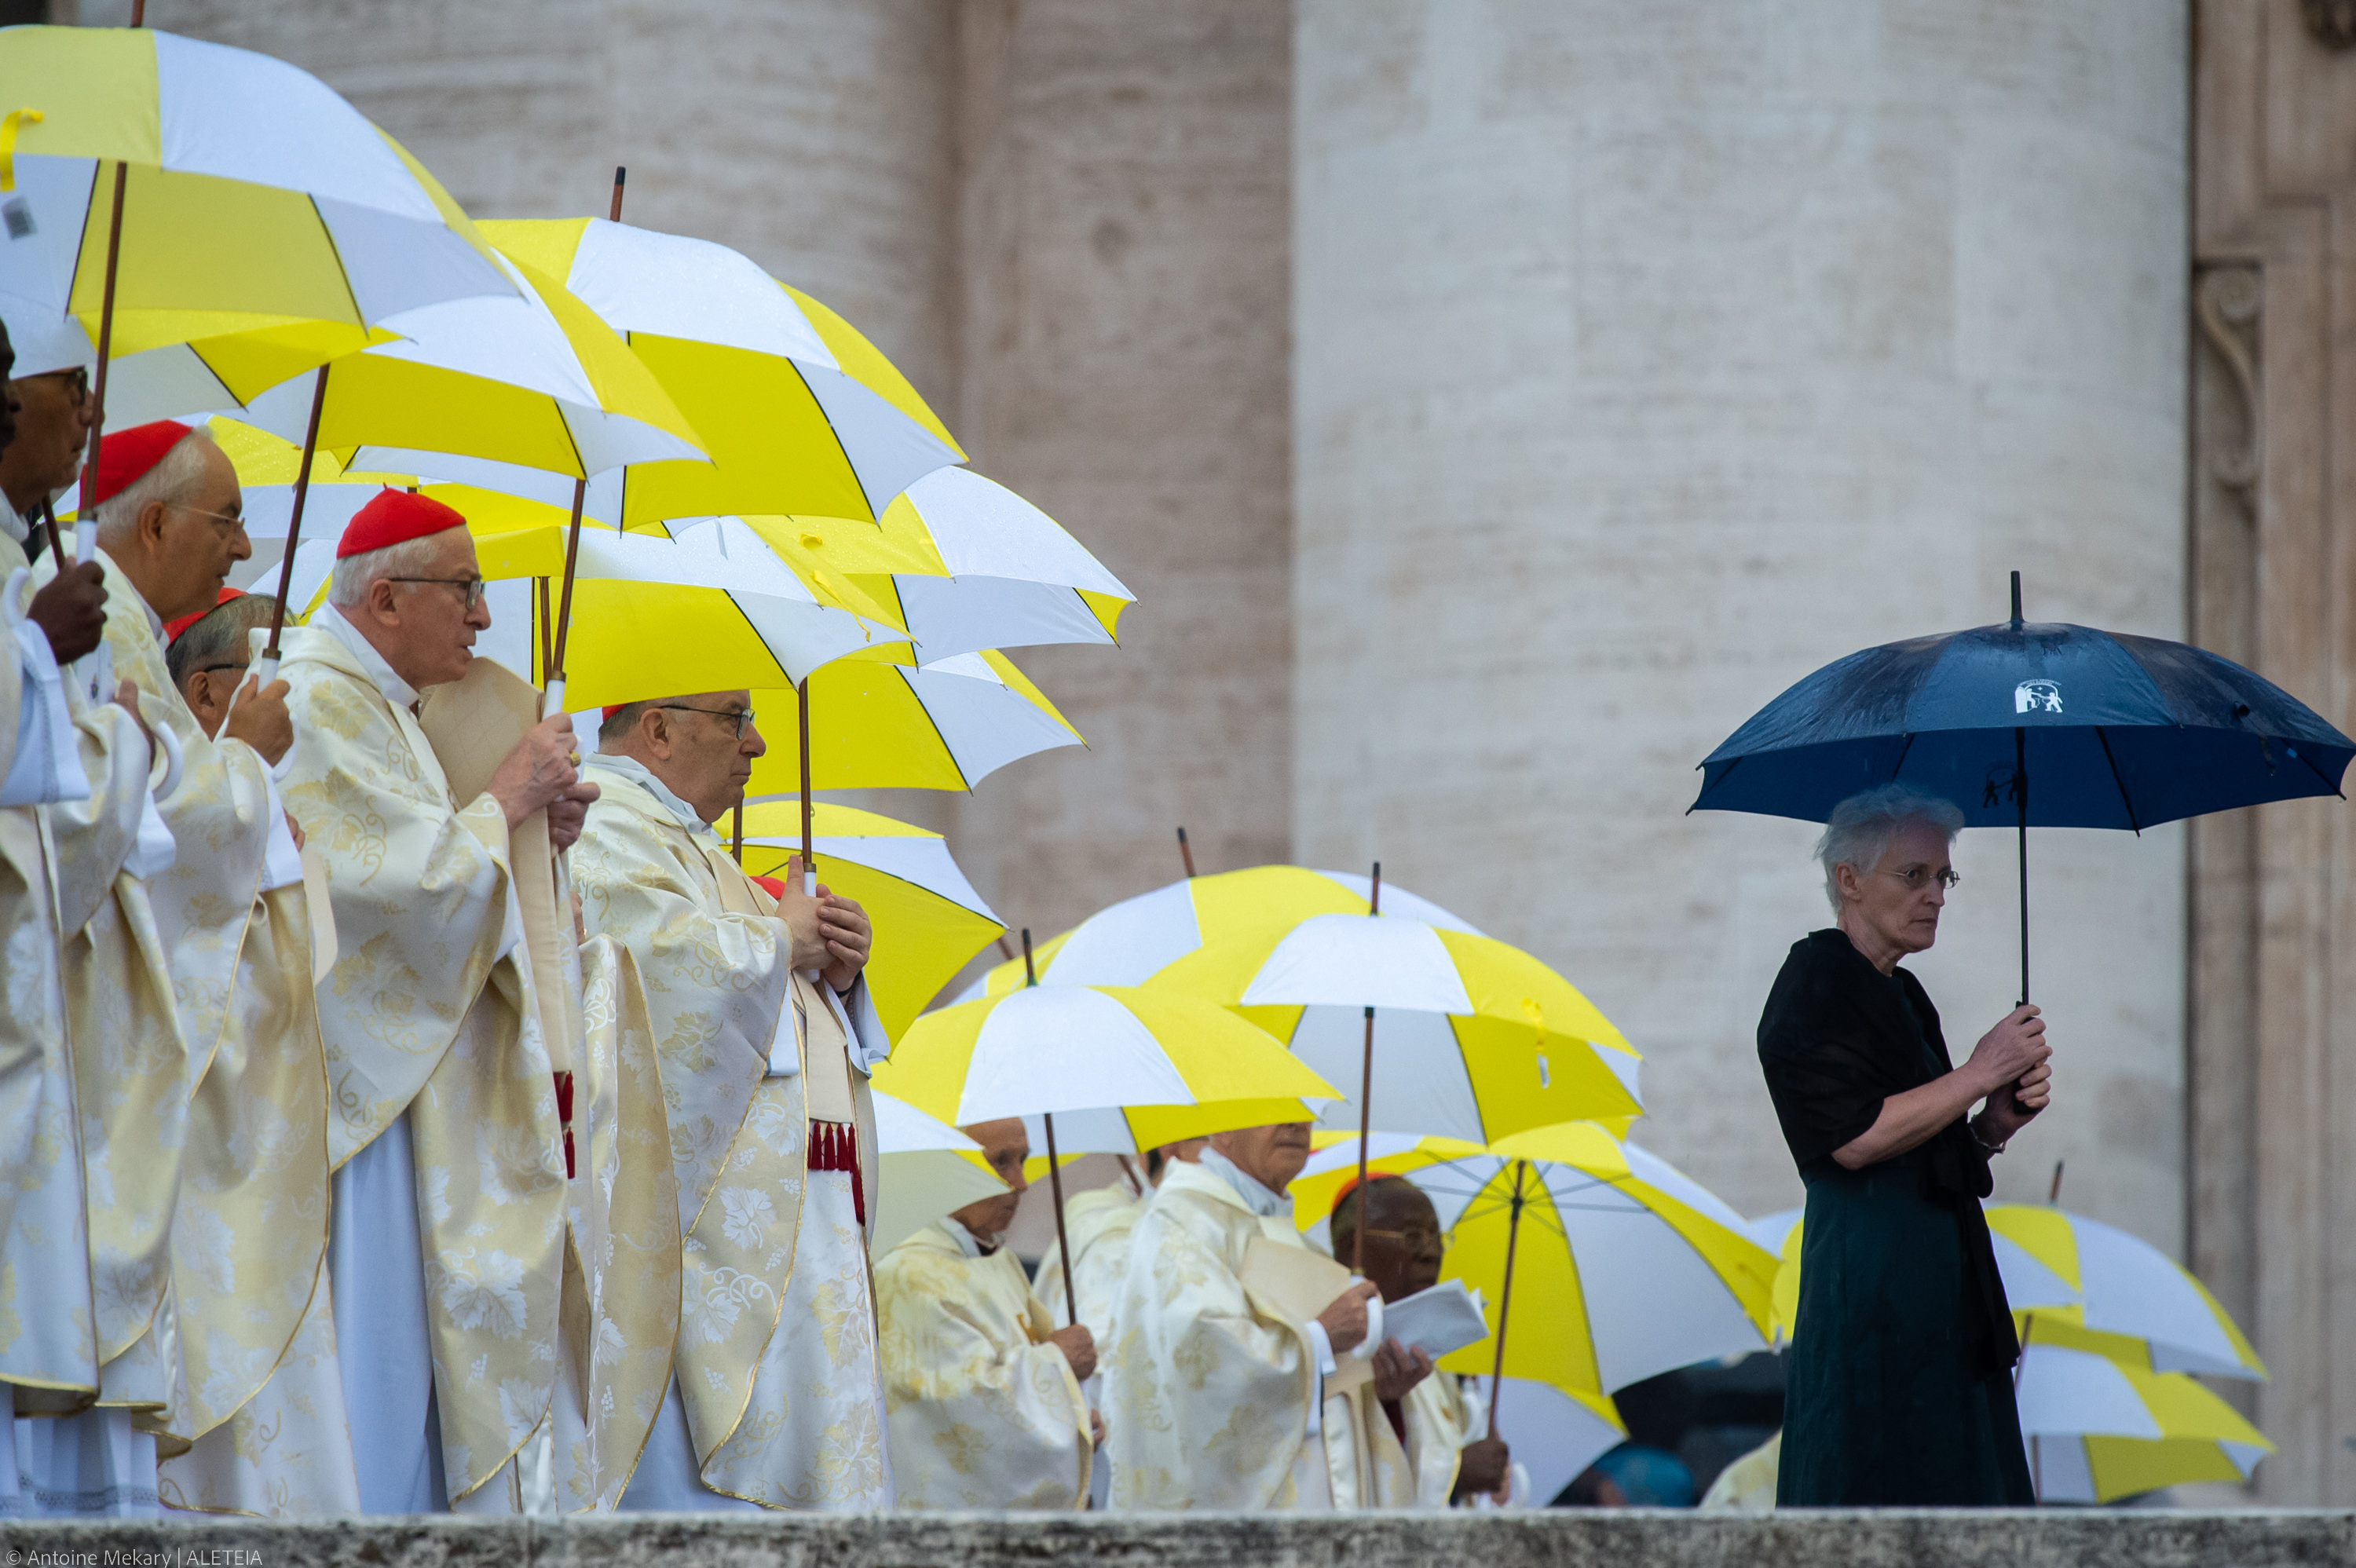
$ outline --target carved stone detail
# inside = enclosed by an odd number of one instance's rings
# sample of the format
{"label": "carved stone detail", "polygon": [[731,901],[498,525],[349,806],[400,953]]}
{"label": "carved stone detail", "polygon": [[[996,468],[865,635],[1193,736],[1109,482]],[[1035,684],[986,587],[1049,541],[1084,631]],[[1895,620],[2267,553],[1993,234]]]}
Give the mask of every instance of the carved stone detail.
{"label": "carved stone detail", "polygon": [[2302,14],[2308,34],[2326,47],[2336,51],[2345,51],[2356,47],[2356,0],[2301,0]]}
{"label": "carved stone detail", "polygon": [[[2255,264],[2234,262],[2204,267],[2193,293],[2196,318],[2203,337],[2229,369],[2244,411],[2244,441],[2217,453],[2209,464],[2212,476],[2241,501],[2248,517],[2254,517],[2262,439],[2257,355],[2258,324],[2264,300],[2263,273]],[[2356,0],[2344,0],[2349,8],[2356,9]]]}

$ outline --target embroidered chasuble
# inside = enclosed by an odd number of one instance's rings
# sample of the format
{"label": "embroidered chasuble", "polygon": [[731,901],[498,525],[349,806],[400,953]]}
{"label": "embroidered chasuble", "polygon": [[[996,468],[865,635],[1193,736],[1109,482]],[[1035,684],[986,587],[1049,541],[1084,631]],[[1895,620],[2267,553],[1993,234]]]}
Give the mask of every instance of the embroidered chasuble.
{"label": "embroidered chasuble", "polygon": [[1469,1397],[1459,1375],[1444,1371],[1437,1371],[1409,1390],[1400,1404],[1406,1433],[1405,1454],[1413,1486],[1412,1495],[1385,1497],[1382,1506],[1449,1508],[1459,1471],[1462,1448],[1484,1435],[1485,1409],[1476,1398]]}
{"label": "embroidered chasuble", "polygon": [[[1066,1232],[1072,1258],[1074,1289],[1081,1323],[1089,1328],[1101,1352],[1109,1349],[1115,1339],[1112,1313],[1125,1271],[1131,1232],[1146,1207],[1145,1200],[1118,1183],[1071,1196],[1066,1203]],[[1051,1313],[1055,1328],[1068,1326],[1060,1253],[1051,1247],[1041,1263],[1032,1289]]]}
{"label": "embroidered chasuble", "polygon": [[329,1096],[328,1149],[335,1179],[329,1269],[345,1398],[365,1511],[413,1511],[513,1506],[513,1456],[548,1416],[556,1375],[567,1207],[565,1166],[552,1069],[511,876],[504,808],[487,792],[461,803],[409,704],[417,697],[330,605],[283,643],[295,736],[284,795],[326,866],[338,957],[316,992]]}
{"label": "embroidered chasuble", "polygon": [[1132,1232],[1123,1284],[1113,1314],[1119,1336],[1103,1366],[1114,1508],[1312,1510],[1369,1507],[1411,1492],[1403,1454],[1376,1401],[1364,1348],[1344,1355],[1322,1376],[1309,1324],[1348,1284],[1346,1270],[1311,1250],[1291,1225],[1290,1210],[1258,1216],[1226,1178],[1205,1165],[1173,1162]]}
{"label": "embroidered chasuble", "polygon": [[843,1007],[825,987],[788,969],[792,942],[770,896],[744,875],[694,812],[630,758],[591,756],[584,771],[602,789],[570,859],[589,929],[626,945],[641,974],[662,1077],[682,1237],[680,1314],[672,1379],[652,1435],[620,1506],[628,1509],[725,1509],[734,1501],[780,1509],[873,1509],[891,1504],[864,1214],[872,1214],[878,1166],[865,1069],[889,1049],[862,981]]}
{"label": "embroidered chasuble", "polygon": [[[72,699],[72,671],[58,672],[40,629],[20,617],[33,589],[16,542],[0,539],[9,672],[7,805],[0,806],[0,1381],[13,1385],[15,1403],[27,1411],[70,1411],[91,1403],[100,1390],[100,1312],[93,1287],[82,1113],[77,1095],[78,1065],[69,1019],[70,1000],[87,1001],[96,963],[84,928],[100,919],[112,957],[153,958],[152,949],[124,951],[121,923],[143,909],[134,880],[127,908],[117,901],[117,882],[134,848],[155,770],[137,767],[148,750],[120,709],[96,710]],[[123,1047],[134,1052],[155,1041],[152,994],[145,1034]],[[14,1497],[16,1468],[11,1444],[2,1493]],[[48,763],[18,749],[20,732]]]}
{"label": "embroidered chasuble", "polygon": [[1092,1451],[1088,1406],[1063,1351],[1045,1340],[1055,1326],[1011,1251],[1002,1246],[985,1257],[951,1219],[920,1230],[878,1260],[875,1271],[892,1466],[899,1506],[906,1508],[1073,1509],[1087,1501]]}

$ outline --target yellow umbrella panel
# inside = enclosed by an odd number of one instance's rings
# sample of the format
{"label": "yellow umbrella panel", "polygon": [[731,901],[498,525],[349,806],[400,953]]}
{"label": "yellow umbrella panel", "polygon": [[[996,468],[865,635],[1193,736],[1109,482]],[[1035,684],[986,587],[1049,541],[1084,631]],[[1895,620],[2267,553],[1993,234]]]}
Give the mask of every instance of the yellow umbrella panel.
{"label": "yellow umbrella panel", "polygon": [[[887,1033],[897,1039],[972,955],[1005,929],[958,868],[942,837],[874,813],[830,803],[815,805],[815,846],[824,886],[862,904],[874,928],[874,944],[866,973],[878,1013]],[[755,805],[745,809],[743,867],[751,874],[783,878],[789,856],[799,851],[801,824],[798,805]]]}
{"label": "yellow umbrella panel", "polygon": [[[1441,1279],[1457,1279],[1481,1295],[1493,1332],[1505,1323],[1504,1374],[1547,1383],[1571,1394],[1599,1395],[1698,1360],[1765,1348],[1774,1261],[1746,1236],[1735,1211],[1664,1161],[1590,1123],[1535,1129],[1484,1147],[1461,1140],[1377,1135],[1367,1146],[1369,1174],[1402,1175],[1430,1199],[1446,1241]],[[1312,1232],[1328,1221],[1336,1197],[1357,1176],[1357,1139],[1326,1138],[1292,1187],[1297,1224]],[[1486,1375],[1496,1370],[1494,1339],[1442,1359],[1444,1370]],[[1508,1253],[1513,1257],[1511,1292],[1505,1287]]]}

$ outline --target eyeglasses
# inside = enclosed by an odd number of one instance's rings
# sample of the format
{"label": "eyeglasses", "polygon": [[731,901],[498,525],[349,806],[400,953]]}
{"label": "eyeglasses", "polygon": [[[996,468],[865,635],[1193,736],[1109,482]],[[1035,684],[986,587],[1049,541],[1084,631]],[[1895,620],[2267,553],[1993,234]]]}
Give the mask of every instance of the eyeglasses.
{"label": "eyeglasses", "polygon": [[707,709],[677,704],[661,704],[658,706],[669,710],[695,712],[734,720],[735,739],[742,740],[746,725],[754,720],[755,712],[751,709],[722,710]]}
{"label": "eyeglasses", "polygon": [[200,667],[187,672],[189,676],[227,670],[248,671],[251,667],[247,663],[225,662]]}
{"label": "eyeglasses", "polygon": [[70,400],[77,407],[88,400],[91,389],[89,371],[86,368],[78,366],[63,369],[29,376],[23,379],[68,379]]}
{"label": "eyeglasses", "polygon": [[243,533],[246,524],[241,517],[219,513],[180,503],[172,503],[171,509],[189,512],[214,521],[217,525],[225,524],[230,528]]}
{"label": "eyeglasses", "polygon": [[1920,866],[1903,870],[1878,872],[1901,880],[1910,891],[1920,891],[1934,879],[1944,891],[1952,891],[1961,880],[1960,875],[1950,869],[1942,869],[1935,872]]}
{"label": "eyeglasses", "polygon": [[1409,1250],[1418,1251],[1443,1247],[1445,1239],[1443,1232],[1435,1228],[1419,1227],[1400,1230],[1369,1229],[1363,1232],[1367,1237],[1398,1241]]}
{"label": "eyeglasses", "polygon": [[487,588],[487,581],[481,578],[451,579],[430,577],[388,577],[380,581],[405,583],[436,583],[458,587],[464,590],[465,606],[469,613],[481,606],[484,602]]}

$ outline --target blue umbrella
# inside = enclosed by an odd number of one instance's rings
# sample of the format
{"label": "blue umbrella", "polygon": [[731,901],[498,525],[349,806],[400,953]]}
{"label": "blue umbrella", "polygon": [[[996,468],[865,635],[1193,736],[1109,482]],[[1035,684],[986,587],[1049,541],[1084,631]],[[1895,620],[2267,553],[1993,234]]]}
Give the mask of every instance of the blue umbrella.
{"label": "blue umbrella", "polygon": [[2022,1001],[2029,999],[2027,827],[2036,826],[2134,829],[2245,805],[2337,794],[2356,744],[2297,699],[2231,660],[2180,644],[2062,624],[2026,624],[2021,617],[2019,573],[2012,573],[2012,616],[2008,623],[1878,646],[1847,656],[1804,677],[1749,720],[1700,764],[1705,782],[1691,809],[1721,809],[1824,821],[1843,798],[1898,781],[1958,805],[1968,827],[2015,826],[2021,848]]}

